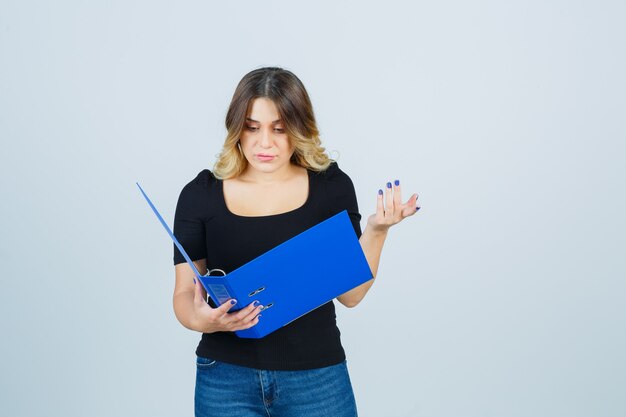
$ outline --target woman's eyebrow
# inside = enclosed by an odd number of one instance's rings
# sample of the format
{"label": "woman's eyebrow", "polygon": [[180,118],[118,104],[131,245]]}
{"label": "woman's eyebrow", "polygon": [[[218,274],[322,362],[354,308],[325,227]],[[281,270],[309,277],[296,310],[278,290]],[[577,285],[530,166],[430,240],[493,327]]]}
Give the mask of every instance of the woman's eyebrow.
{"label": "woman's eyebrow", "polygon": [[[246,117],[246,120],[249,121],[253,122],[260,123],[260,122],[250,118]],[[278,119],[274,121],[273,120],[272,124],[275,124],[280,122],[281,120],[282,119]]]}

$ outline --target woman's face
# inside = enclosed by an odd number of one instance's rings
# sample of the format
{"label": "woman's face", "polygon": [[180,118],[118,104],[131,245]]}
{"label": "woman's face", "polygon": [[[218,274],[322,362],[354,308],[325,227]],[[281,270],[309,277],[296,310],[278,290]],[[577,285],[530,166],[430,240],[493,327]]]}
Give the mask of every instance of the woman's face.
{"label": "woman's face", "polygon": [[264,172],[273,172],[286,168],[295,149],[291,145],[275,105],[272,100],[265,98],[258,98],[253,100],[249,108],[243,131],[240,138],[240,145],[244,155],[252,168]]}

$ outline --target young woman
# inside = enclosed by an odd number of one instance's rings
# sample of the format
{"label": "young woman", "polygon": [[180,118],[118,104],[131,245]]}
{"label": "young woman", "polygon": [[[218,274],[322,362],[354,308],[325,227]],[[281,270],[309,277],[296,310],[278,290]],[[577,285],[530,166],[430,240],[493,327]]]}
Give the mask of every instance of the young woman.
{"label": "young woman", "polygon": [[[280,68],[269,67],[254,70],[243,77],[236,89],[226,116],[227,137],[212,171],[205,168],[181,190],[176,209],[173,231],[201,274],[216,268],[228,273],[292,237],[337,213],[347,210],[371,270],[375,278],[384,241],[391,226],[416,213],[417,193],[402,204],[399,180],[386,183],[385,192],[378,190],[376,213],[368,217],[366,229],[361,233],[359,210],[352,180],[325,153],[321,143],[310,99],[301,81],[291,72]],[[331,301],[259,340],[239,338],[233,331],[249,328],[262,320],[262,306],[252,303],[237,312],[228,312],[233,304],[227,302],[218,307],[212,301],[206,302],[206,294],[200,282],[194,283],[194,274],[179,251],[174,247],[176,281],[173,302],[176,316],[184,327],[203,333],[196,352],[195,416],[223,416],[234,417],[271,416],[276,417],[357,416],[357,410],[335,316],[335,306]],[[336,298],[347,307],[357,306],[373,284],[373,279]],[[324,265],[306,265],[323,270]]]}

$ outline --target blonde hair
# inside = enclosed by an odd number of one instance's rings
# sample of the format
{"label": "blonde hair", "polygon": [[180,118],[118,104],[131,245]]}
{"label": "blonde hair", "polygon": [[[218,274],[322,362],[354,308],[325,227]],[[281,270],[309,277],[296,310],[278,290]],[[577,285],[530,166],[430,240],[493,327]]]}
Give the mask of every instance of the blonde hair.
{"label": "blonde hair", "polygon": [[262,97],[272,100],[276,106],[288,137],[295,150],[290,161],[295,164],[316,171],[325,171],[334,160],[329,157],[322,146],[310,99],[302,82],[290,71],[276,67],[265,67],[251,71],[242,78],[235,90],[225,120],[227,135],[221,151],[217,156],[217,160],[213,168],[213,174],[220,179],[226,179],[238,176],[246,169],[248,163],[237,144],[245,126],[245,120],[249,106],[254,99]]}

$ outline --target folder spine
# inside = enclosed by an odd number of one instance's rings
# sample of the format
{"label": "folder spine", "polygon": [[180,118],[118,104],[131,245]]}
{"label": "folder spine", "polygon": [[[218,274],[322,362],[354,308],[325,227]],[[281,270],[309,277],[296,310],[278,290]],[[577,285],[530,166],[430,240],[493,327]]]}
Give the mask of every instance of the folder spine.
{"label": "folder spine", "polygon": [[[221,305],[231,299],[236,298],[231,287],[225,282],[217,284],[209,284],[211,291],[215,296],[214,300],[216,300],[220,306]],[[240,303],[238,299],[237,304],[230,310],[236,309]]]}
{"label": "folder spine", "polygon": [[235,293],[227,281],[222,277],[204,275],[200,277],[200,281],[208,294],[214,301],[218,307],[232,298],[237,299],[238,303],[229,310],[237,309],[239,302]]}

